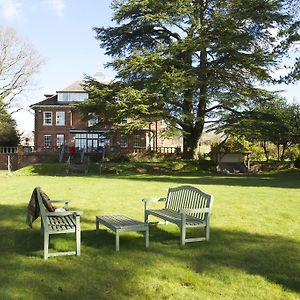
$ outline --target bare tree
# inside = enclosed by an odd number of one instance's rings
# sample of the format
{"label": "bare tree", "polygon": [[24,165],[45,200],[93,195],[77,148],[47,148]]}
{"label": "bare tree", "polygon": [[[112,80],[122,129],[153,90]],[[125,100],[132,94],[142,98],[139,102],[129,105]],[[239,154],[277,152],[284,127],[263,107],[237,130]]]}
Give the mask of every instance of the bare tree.
{"label": "bare tree", "polygon": [[12,28],[7,28],[5,29],[0,27],[0,103],[6,107],[10,106],[14,98],[22,92],[28,85],[33,76],[39,69],[42,62],[41,58],[33,48],[31,44],[19,38],[16,33]]}

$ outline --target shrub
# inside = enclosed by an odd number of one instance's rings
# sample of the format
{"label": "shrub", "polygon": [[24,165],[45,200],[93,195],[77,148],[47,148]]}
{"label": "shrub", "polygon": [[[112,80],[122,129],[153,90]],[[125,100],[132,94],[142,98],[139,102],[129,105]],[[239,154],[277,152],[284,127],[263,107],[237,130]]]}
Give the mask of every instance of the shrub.
{"label": "shrub", "polygon": [[122,154],[118,154],[111,156],[110,159],[111,162],[120,163],[126,162],[130,162],[130,159],[128,155]]}
{"label": "shrub", "polygon": [[196,162],[198,169],[198,170],[202,170],[206,171],[210,170],[214,170],[216,166],[216,163],[213,161],[209,159],[206,159],[202,157],[200,158],[196,161]]}
{"label": "shrub", "polygon": [[294,165],[296,168],[300,169],[300,155],[296,160],[295,158]]}

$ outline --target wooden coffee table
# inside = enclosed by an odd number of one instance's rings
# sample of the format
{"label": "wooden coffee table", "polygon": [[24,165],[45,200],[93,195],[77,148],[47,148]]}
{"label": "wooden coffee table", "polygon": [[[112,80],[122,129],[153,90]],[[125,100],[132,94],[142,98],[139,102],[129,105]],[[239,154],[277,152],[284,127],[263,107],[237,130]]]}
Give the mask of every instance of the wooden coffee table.
{"label": "wooden coffee table", "polygon": [[144,231],[145,233],[145,245],[147,249],[149,246],[149,229],[148,224],[131,218],[125,215],[104,215],[102,216],[96,216],[96,231],[98,234],[100,224],[101,224],[108,228],[116,233],[116,251],[119,251],[120,246],[119,245],[119,233],[121,232],[125,232]]}

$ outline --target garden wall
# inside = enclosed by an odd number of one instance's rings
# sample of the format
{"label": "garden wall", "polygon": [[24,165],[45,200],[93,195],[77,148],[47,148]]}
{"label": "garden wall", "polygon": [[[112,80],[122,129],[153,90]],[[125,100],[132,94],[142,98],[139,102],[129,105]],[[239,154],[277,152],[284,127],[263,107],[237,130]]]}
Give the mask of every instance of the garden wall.
{"label": "garden wall", "polygon": [[12,154],[0,154],[0,170],[8,170],[8,157],[10,157],[11,170],[16,170],[26,166],[29,165],[36,163],[51,162],[58,162],[58,154],[56,153],[30,153],[26,154],[22,153],[16,153]]}

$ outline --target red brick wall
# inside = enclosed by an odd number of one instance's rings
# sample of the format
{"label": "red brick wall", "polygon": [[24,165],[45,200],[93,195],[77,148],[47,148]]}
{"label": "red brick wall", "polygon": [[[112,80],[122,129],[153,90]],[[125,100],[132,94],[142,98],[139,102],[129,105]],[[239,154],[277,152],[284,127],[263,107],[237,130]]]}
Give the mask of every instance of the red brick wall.
{"label": "red brick wall", "polygon": [[7,170],[8,168],[8,156],[10,157],[11,169],[12,170],[14,170],[18,169],[18,154],[0,154],[0,170]]}
{"label": "red brick wall", "polygon": [[[35,109],[35,131],[34,136],[35,140],[34,144],[37,151],[41,151],[44,150],[44,135],[51,135],[52,139],[52,148],[57,148],[56,142],[56,138],[57,134],[63,134],[65,139],[65,144],[74,144],[74,138],[75,138],[74,134],[69,133],[69,129],[75,128],[78,129],[83,129],[87,127],[87,121],[82,121],[82,118],[79,112],[74,110],[69,107],[44,107],[46,108]],[[65,126],[56,125],[56,111],[61,111],[65,112]],[[52,125],[44,125],[43,120],[44,112],[52,112]]]}
{"label": "red brick wall", "polygon": [[[49,162],[58,162],[58,153],[50,152],[45,152],[41,153],[32,153],[21,155],[23,154],[9,154],[11,162],[11,170],[16,170],[23,167],[36,163]],[[8,154],[0,154],[0,170],[7,170],[8,168],[7,161],[8,163]]]}

